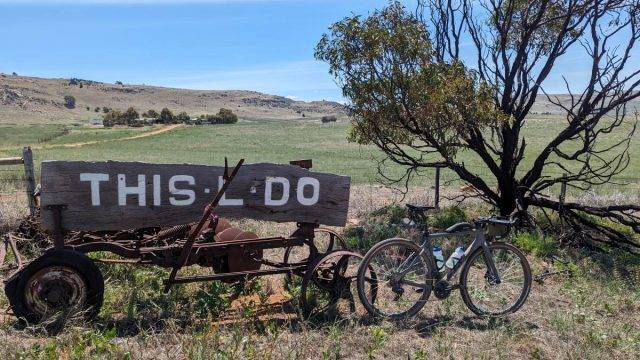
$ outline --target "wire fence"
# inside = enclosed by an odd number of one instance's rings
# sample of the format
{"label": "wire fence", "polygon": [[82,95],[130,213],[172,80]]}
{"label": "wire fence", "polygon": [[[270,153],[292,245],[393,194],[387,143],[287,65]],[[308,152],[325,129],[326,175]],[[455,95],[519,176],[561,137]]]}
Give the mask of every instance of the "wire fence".
{"label": "wire fence", "polygon": [[36,198],[35,193],[36,189],[35,174],[32,151],[30,147],[24,147],[22,157],[4,158],[0,159],[0,205],[3,205],[1,209],[4,213],[5,204],[14,205],[22,198],[26,207],[28,205],[29,213],[34,214],[36,210]]}

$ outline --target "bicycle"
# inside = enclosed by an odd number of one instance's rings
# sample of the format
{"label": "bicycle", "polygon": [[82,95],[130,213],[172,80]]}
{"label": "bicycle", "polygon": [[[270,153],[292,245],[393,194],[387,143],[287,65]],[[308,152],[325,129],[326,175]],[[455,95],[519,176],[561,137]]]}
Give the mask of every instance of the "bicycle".
{"label": "bicycle", "polygon": [[[421,244],[402,238],[391,238],[378,243],[369,250],[362,261],[357,278],[358,296],[366,309],[371,315],[396,319],[402,319],[416,315],[425,305],[432,291],[438,299],[446,299],[454,290],[459,289],[464,303],[476,315],[486,317],[497,317],[513,313],[523,305],[529,295],[532,279],[530,266],[524,254],[516,247],[508,243],[487,239],[484,232],[488,232],[497,239],[507,236],[515,222],[513,216],[508,219],[501,219],[494,216],[479,218],[472,223],[466,222],[456,224],[441,232],[429,233],[426,212],[435,208],[426,206],[416,206],[407,204],[410,218],[418,227],[422,234]],[[459,238],[470,236],[475,237],[455,266],[438,269],[433,251],[433,240],[452,237]],[[458,284],[452,284],[451,280],[461,268],[460,276]],[[368,269],[372,269],[378,275],[374,278],[367,277]],[[376,297],[366,296],[371,293],[377,293]]]}

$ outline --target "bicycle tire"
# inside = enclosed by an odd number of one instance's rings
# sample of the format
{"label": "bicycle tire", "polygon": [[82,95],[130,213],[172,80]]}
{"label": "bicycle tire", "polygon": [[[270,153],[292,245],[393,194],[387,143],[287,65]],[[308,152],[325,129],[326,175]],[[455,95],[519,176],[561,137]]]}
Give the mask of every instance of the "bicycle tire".
{"label": "bicycle tire", "polygon": [[[374,246],[368,251],[363,259],[358,271],[357,284],[358,295],[362,304],[371,315],[378,317],[385,317],[395,320],[399,320],[414,316],[424,307],[431,293],[433,286],[433,281],[425,280],[425,286],[418,301],[412,306],[408,310],[392,314],[386,314],[379,310],[366,296],[365,274],[367,269],[372,268],[370,262],[378,253],[386,247],[401,245],[411,249],[420,256],[427,268],[427,274],[433,274],[434,267],[432,261],[418,244],[408,240],[400,238],[391,238],[380,242]],[[377,288],[377,297],[373,302],[380,297],[379,288]],[[382,274],[377,274],[377,280],[382,278]]]}
{"label": "bicycle tire", "polygon": [[466,260],[460,275],[460,290],[462,298],[466,306],[475,314],[482,317],[499,317],[514,313],[522,307],[526,301],[529,295],[531,289],[532,279],[531,271],[529,263],[524,254],[516,247],[510,244],[502,242],[493,242],[488,245],[490,250],[501,249],[514,253],[518,258],[522,267],[524,278],[524,283],[518,299],[508,308],[504,310],[496,312],[492,312],[484,310],[478,307],[471,298],[467,284],[469,272],[473,264],[478,256],[484,256],[484,252],[482,247],[475,250]]}

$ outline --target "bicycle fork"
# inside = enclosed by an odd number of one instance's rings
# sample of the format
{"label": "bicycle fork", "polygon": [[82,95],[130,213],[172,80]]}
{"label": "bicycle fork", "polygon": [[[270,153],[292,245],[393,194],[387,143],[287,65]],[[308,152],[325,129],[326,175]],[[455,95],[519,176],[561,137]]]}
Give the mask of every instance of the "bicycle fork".
{"label": "bicycle fork", "polygon": [[494,262],[493,260],[493,256],[491,252],[490,248],[486,242],[487,241],[483,241],[482,246],[484,257],[485,264],[487,267],[488,272],[485,276],[489,282],[489,283],[493,285],[497,285],[501,283],[501,280]]}

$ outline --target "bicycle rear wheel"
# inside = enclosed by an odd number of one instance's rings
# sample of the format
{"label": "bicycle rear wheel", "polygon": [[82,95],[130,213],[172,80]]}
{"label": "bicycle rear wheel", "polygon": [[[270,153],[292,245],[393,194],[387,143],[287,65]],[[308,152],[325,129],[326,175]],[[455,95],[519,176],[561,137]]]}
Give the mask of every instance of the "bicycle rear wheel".
{"label": "bicycle rear wheel", "polygon": [[[393,319],[401,319],[415,315],[422,309],[430,295],[433,283],[432,274],[433,265],[431,260],[419,245],[406,239],[392,238],[378,243],[367,252],[359,268],[357,280],[358,297],[369,313],[375,316],[386,317]],[[372,272],[376,274],[376,279],[366,275]],[[377,294],[372,298],[369,294]]]}
{"label": "bicycle rear wheel", "polygon": [[499,284],[490,276],[486,262],[483,248],[479,248],[471,254],[465,263],[460,276],[460,289],[463,301],[472,312],[479,316],[487,316],[494,317],[506,315],[516,311],[525,303],[531,288],[532,277],[529,264],[524,254],[517,248],[509,243],[495,242],[488,245],[500,280]]}

